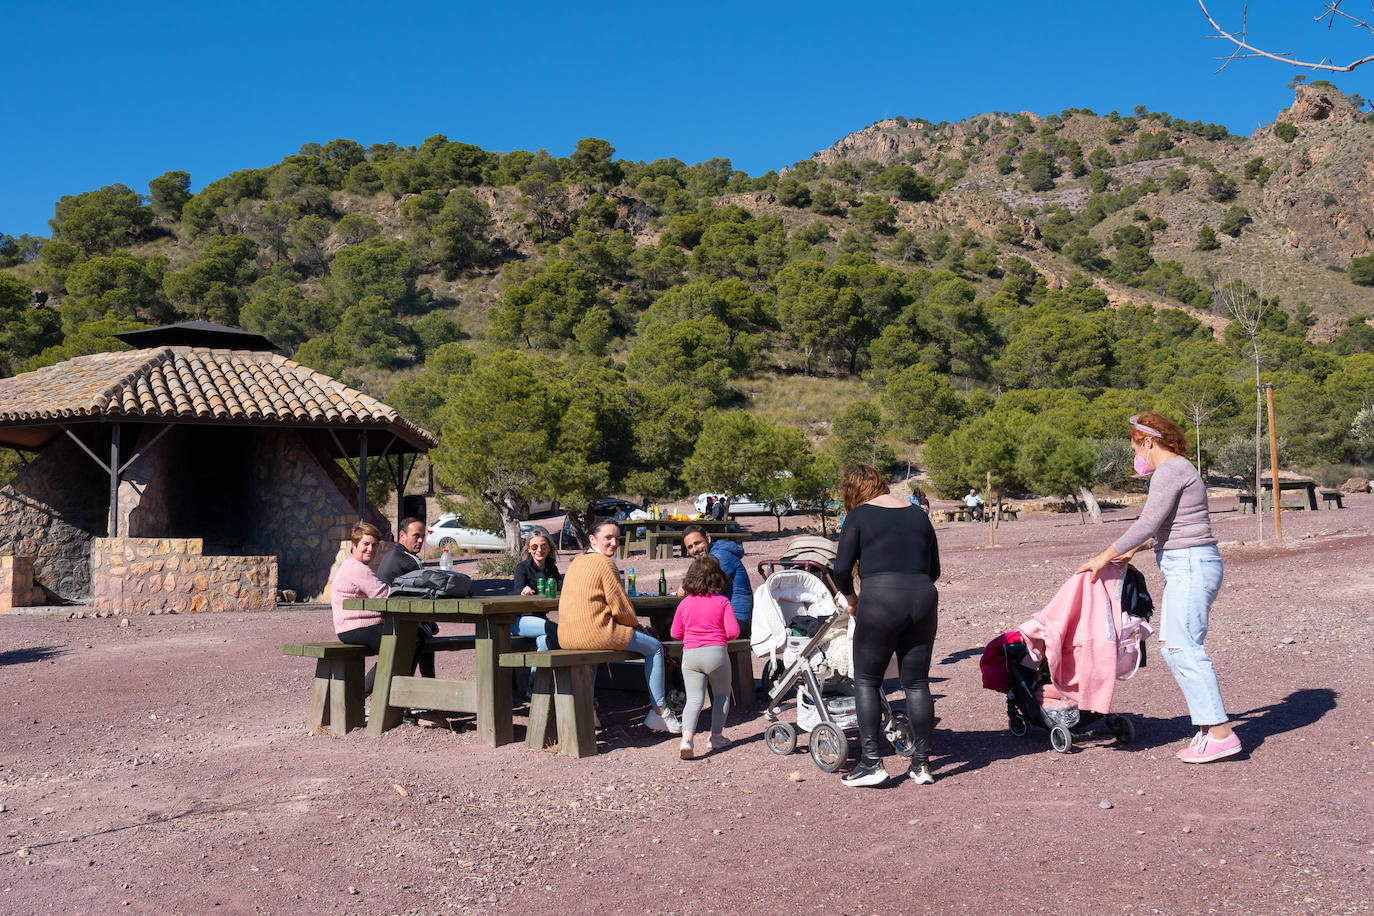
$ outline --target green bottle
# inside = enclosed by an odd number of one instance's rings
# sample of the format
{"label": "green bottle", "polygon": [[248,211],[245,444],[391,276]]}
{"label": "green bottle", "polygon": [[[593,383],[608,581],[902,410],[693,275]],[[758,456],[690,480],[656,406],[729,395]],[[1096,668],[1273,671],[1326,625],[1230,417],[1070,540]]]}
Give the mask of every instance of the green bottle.
{"label": "green bottle", "polygon": [[665,596],[668,594],[667,590],[666,575],[665,570],[661,568],[658,585],[658,592],[659,596]]}
{"label": "green bottle", "polygon": [[633,567],[629,569],[627,583],[628,596],[633,597],[637,596],[636,587],[636,577],[635,570]]}

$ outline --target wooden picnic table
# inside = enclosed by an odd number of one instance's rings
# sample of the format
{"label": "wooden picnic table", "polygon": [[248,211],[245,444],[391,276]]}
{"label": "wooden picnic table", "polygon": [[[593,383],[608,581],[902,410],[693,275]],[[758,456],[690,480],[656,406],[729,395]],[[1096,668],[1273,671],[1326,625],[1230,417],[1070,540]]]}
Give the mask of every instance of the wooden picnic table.
{"label": "wooden picnic table", "polygon": [[[734,520],[698,520],[647,519],[638,521],[630,520],[621,523],[626,533],[619,546],[619,558],[627,558],[631,549],[644,548],[651,559],[658,558],[659,546],[667,546],[671,554],[671,545],[681,542],[685,529],[692,526],[700,526],[713,538],[729,533],[738,526]],[[640,529],[644,529],[645,537],[636,541],[631,535],[637,534]]]}
{"label": "wooden picnic table", "polygon": [[[380,612],[386,633],[381,640],[367,733],[376,736],[399,723],[407,707],[475,713],[478,737],[488,746],[497,747],[513,741],[512,686],[509,671],[498,666],[499,655],[511,651],[511,625],[522,615],[545,615],[557,609],[558,600],[539,596],[490,596],[452,599],[387,598],[379,599],[345,599],[346,610],[370,610]],[[452,680],[410,677],[409,661],[413,656],[417,627],[421,621],[465,622],[475,624],[476,675],[474,680]],[[408,660],[398,667],[397,659]]]}
{"label": "wooden picnic table", "polygon": [[[1284,493],[1292,491],[1301,491],[1306,508],[1313,511],[1318,511],[1318,489],[1316,481],[1304,478],[1280,478],[1280,502]],[[1273,478],[1267,478],[1262,481],[1262,488],[1264,492],[1264,504],[1266,508],[1272,507]]]}

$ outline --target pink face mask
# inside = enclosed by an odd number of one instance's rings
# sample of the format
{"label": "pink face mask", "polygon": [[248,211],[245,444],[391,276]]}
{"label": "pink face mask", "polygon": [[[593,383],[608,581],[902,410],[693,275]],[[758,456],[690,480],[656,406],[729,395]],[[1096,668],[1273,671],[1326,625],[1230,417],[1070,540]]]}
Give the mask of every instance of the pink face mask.
{"label": "pink face mask", "polygon": [[1153,473],[1154,469],[1142,455],[1136,454],[1134,458],[1133,467],[1137,474],[1143,477],[1146,477]]}

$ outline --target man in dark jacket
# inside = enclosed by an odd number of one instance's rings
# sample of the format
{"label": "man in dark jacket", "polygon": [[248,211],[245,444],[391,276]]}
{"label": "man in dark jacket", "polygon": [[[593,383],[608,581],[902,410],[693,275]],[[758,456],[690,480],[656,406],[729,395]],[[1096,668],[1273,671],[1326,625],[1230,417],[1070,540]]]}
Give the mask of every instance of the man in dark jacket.
{"label": "man in dark jacket", "polygon": [[400,520],[394,548],[388,552],[379,565],[377,575],[380,580],[389,586],[393,585],[396,578],[403,574],[423,567],[423,562],[418,555],[423,546],[426,530],[425,523],[418,519],[411,517]]}
{"label": "man in dark jacket", "polygon": [[695,559],[708,554],[716,558],[727,580],[726,588],[723,593],[729,600],[740,627],[740,638],[747,638],[750,634],[750,626],[752,617],[753,597],[750,580],[742,561],[744,553],[742,546],[734,541],[713,541],[702,527],[694,525],[685,529],[683,543],[684,551]]}

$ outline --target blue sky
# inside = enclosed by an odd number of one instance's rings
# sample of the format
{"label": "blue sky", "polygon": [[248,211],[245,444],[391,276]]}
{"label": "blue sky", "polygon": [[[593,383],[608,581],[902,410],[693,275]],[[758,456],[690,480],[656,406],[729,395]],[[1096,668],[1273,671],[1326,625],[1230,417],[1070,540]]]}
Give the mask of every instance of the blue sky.
{"label": "blue sky", "polygon": [[[1196,0],[1135,4],[1091,2],[851,3],[489,3],[95,3],[0,0],[0,20],[9,39],[0,60],[5,99],[0,119],[0,233],[46,235],[56,199],[119,181],[145,194],[149,180],[173,168],[190,172],[194,190],[236,169],[270,165],[309,142],[342,138],[413,145],[436,133],[498,151],[541,148],[565,156],[582,137],[605,137],[627,159],[727,157],[752,175],[788,165],[877,119],[897,115],[951,121],[993,110],[1053,113],[1072,106],[1127,113],[1137,104],[1248,133],[1291,103],[1292,68],[1265,60],[1239,61],[1216,74],[1222,42],[1211,41]],[[1251,37],[1276,48],[1346,61],[1374,49],[1374,35],[1314,24],[1317,0],[1258,0],[1250,3]],[[1328,77],[1343,89],[1374,97],[1374,63],[1365,71]],[[1244,0],[1209,0],[1209,9],[1226,25],[1239,26]]]}

